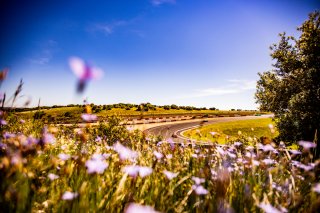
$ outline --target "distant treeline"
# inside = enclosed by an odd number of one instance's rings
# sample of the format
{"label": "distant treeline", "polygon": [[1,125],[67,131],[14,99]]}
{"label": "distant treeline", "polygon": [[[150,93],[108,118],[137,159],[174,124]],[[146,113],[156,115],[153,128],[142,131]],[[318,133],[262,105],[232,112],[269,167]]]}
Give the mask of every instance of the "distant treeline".
{"label": "distant treeline", "polygon": [[[121,103],[105,105],[96,105],[92,103],[90,103],[93,112],[97,113],[103,110],[111,110],[115,108],[123,109],[128,110],[135,108],[136,111],[150,111],[158,109],[171,110],[186,110],[190,111],[195,110],[220,110],[215,107],[211,107],[209,108],[205,107],[183,106],[179,106],[174,104],[170,105],[164,105],[162,106],[158,105],[154,105],[150,103],[133,104],[127,103]],[[77,107],[81,108],[85,106],[82,104],[70,104],[68,105],[64,105],[42,106],[30,108],[14,108],[14,111],[19,112],[38,110],[49,109],[57,108],[70,107]],[[231,109],[231,111],[243,111],[240,109]],[[13,110],[10,108],[4,108],[4,110]],[[251,111],[256,111],[254,110],[248,110]]]}

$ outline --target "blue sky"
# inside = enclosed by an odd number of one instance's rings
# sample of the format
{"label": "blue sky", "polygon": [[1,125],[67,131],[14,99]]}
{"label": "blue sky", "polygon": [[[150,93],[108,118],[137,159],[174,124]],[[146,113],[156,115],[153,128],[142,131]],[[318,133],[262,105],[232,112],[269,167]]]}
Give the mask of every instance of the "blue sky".
{"label": "blue sky", "polygon": [[[39,1],[7,1],[0,2],[1,31],[0,40],[0,68],[10,68],[8,77],[1,87],[1,92],[6,92],[10,97],[22,77],[24,81],[23,96],[19,100],[20,104],[31,97],[33,106],[37,105],[40,97],[42,105],[62,105],[81,102],[85,98],[96,104],[127,103],[138,103],[149,102],[159,105],[171,104],[216,107],[220,109],[240,108],[245,109],[255,109],[257,106],[254,99],[255,83],[258,78],[257,73],[271,69],[271,62],[269,46],[279,40],[278,34],[285,31],[290,35],[298,36],[295,28],[308,18],[308,13],[320,8],[317,0],[262,0],[258,1],[242,0],[146,0]],[[78,56],[104,70],[104,77],[100,80],[90,82],[84,94],[80,96],[75,93],[76,78],[68,66],[68,58],[72,56]]]}

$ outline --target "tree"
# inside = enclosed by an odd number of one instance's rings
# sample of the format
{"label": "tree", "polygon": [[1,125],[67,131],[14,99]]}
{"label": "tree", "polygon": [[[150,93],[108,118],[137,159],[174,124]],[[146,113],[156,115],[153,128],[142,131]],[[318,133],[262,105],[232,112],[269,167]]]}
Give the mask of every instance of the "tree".
{"label": "tree", "polygon": [[260,105],[260,109],[273,112],[280,134],[278,139],[290,142],[302,140],[314,141],[318,142],[316,153],[317,157],[320,157],[320,146],[319,142],[320,124],[320,44],[320,13],[317,11],[309,15],[309,19],[296,29],[301,33],[300,37],[297,39],[284,33],[280,34],[280,42],[270,47],[272,60],[275,60],[274,69],[263,73],[259,73],[260,78],[257,83],[257,90],[255,96],[257,101]]}

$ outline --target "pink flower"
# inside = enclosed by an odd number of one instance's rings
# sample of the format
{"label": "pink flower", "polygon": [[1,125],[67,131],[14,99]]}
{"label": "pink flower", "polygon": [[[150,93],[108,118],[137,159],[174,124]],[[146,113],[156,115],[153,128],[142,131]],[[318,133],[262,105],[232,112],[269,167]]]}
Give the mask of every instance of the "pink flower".
{"label": "pink flower", "polygon": [[100,79],[103,75],[103,71],[99,68],[93,67],[81,59],[77,57],[71,57],[69,60],[69,65],[72,70],[77,77],[78,79],[78,84],[77,91],[78,93],[82,93],[88,81],[94,79]]}

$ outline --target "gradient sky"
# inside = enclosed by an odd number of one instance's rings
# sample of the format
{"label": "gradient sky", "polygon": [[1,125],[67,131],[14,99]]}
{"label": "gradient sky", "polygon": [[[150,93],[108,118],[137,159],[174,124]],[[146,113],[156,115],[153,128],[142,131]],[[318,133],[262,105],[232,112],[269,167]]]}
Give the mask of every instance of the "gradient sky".
{"label": "gradient sky", "polygon": [[[243,0],[131,0],[52,1],[30,1],[2,0],[0,4],[1,31],[0,40],[0,68],[8,67],[10,69],[7,80],[1,86],[0,91],[12,95],[21,78],[24,80],[23,95],[19,100],[20,104],[31,97],[33,106],[38,105],[38,99],[41,98],[41,105],[61,105],[81,103],[86,96],[89,102],[97,104],[109,104],[121,102],[138,104],[145,102],[160,105],[170,104],[215,107],[222,109],[240,108],[245,109],[256,109],[254,97],[255,83],[258,78],[257,73],[271,69],[270,45],[279,41],[278,33],[286,31],[289,35],[299,36],[295,28],[308,18],[309,13],[319,8],[319,1],[315,0],[261,0],[257,1]],[[79,56],[105,71],[102,80],[90,82],[84,94],[80,96],[75,93],[76,78],[68,66],[68,59],[72,56]]]}

